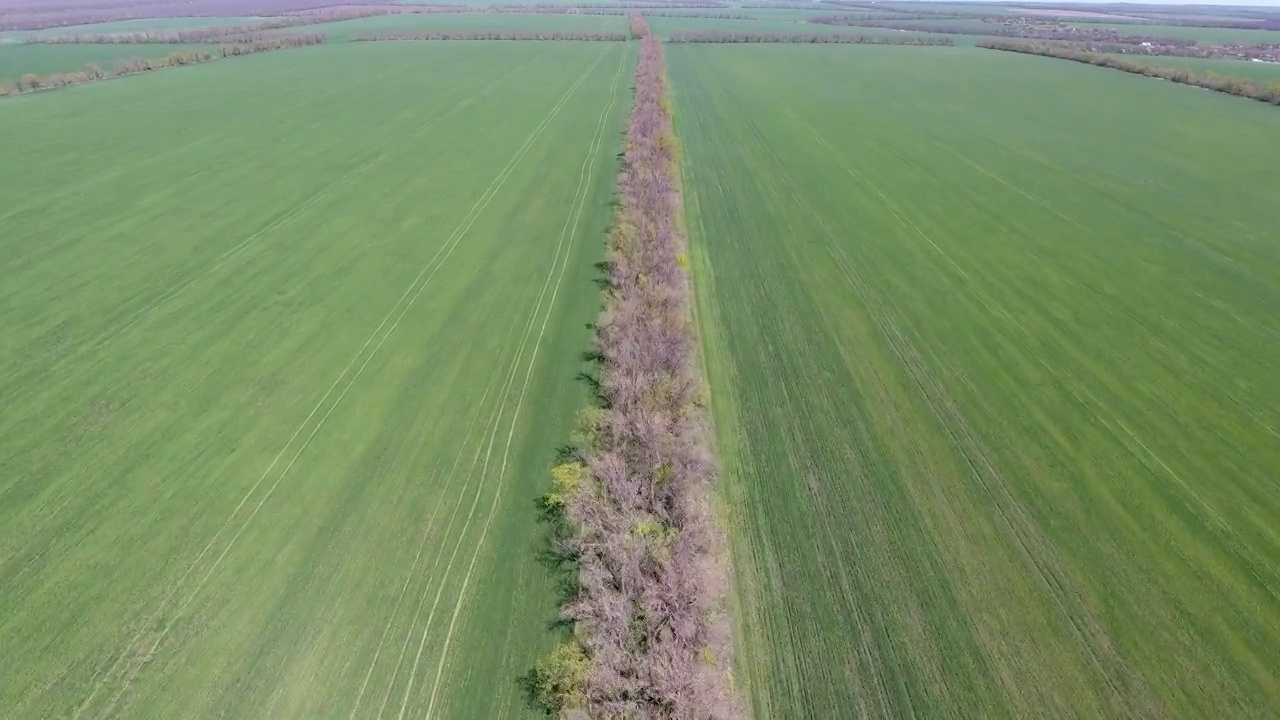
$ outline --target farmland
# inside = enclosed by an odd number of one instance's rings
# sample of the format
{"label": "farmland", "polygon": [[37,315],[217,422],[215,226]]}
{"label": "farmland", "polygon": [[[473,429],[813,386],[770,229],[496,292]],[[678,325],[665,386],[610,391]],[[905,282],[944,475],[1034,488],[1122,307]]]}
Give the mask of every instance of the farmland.
{"label": "farmland", "polygon": [[1273,243],[1280,203],[1274,180],[1280,115],[1265,105],[1108,71],[1040,58],[1010,58],[966,48],[679,46],[669,48],[685,171],[687,217],[734,563],[739,674],[758,718],[865,716],[882,717],[1147,717],[1266,716],[1280,706],[1280,687],[1272,670],[1280,661],[1280,511],[1273,484],[1280,473],[1280,362],[1280,247]]}
{"label": "farmland", "polygon": [[[431,718],[623,717],[740,720],[863,718],[1264,718],[1280,716],[1280,183],[1280,69],[1267,46],[1186,53],[1187,43],[1143,44],[1150,34],[1214,43],[1276,41],[1280,11],[1107,5],[1075,10],[958,3],[766,8],[677,3],[650,10],[486,7],[488,0],[426,12],[322,0],[188,0],[78,7],[10,0],[1,9],[0,122],[7,139],[0,202],[0,718]],[[264,20],[277,28],[162,38],[207,44],[23,44],[23,37],[206,28]],[[1141,76],[1141,62],[1257,81]],[[883,43],[944,39],[956,47],[816,44],[836,34]],[[83,66],[198,51],[100,74]],[[473,33],[534,34],[539,40],[475,40]],[[984,42],[986,27],[1008,29],[1002,43]],[[887,27],[839,25],[862,15]]]}
{"label": "farmland", "polygon": [[575,377],[600,302],[592,265],[600,259],[634,48],[624,43],[385,43],[308,48],[7,99],[0,122],[24,142],[10,147],[0,195],[3,212],[0,413],[0,644],[7,664],[0,685],[0,717],[502,717],[526,712],[516,679],[551,640],[545,626],[556,614],[550,578],[534,557],[541,532],[531,505],[586,393]]}

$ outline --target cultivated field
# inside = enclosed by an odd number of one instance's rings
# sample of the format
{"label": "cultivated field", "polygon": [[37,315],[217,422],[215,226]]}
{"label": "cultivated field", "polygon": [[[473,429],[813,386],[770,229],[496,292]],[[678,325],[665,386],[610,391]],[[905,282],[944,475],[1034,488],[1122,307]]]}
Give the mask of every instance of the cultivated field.
{"label": "cultivated field", "polygon": [[[943,20],[916,20],[922,4],[777,9],[663,6],[647,17],[507,11],[389,15],[261,31],[271,43],[21,45],[23,35],[154,31],[238,24],[324,6],[325,0],[185,0],[162,11],[236,16],[131,20],[133,5],[81,10],[10,0],[0,23],[14,29],[101,19],[114,22],[0,33],[0,81],[199,49],[208,64],[0,84],[0,125],[7,141],[0,196],[0,718],[394,718],[558,717],[555,707],[701,709],[699,718],[1268,718],[1280,716],[1280,158],[1280,89],[1168,76],[1222,93],[1048,57],[973,48],[981,35],[933,35],[966,47],[672,44],[644,41],[349,41],[399,33],[742,33],[733,40],[836,34],[910,40],[925,32],[807,23],[814,15],[903,15],[909,26],[1005,27],[947,13],[1018,14],[1012,5],[932,4]],[[1114,46],[1133,60],[1264,81],[1280,80],[1277,64],[1143,55],[1142,37]],[[1114,26],[1115,31],[1214,42],[1279,42],[1280,31],[1157,25]],[[221,52],[270,51],[302,33],[325,33],[325,44],[224,59]],[[1215,22],[1208,9],[1188,7],[1158,22]],[[1280,14],[1233,10],[1280,27]],[[1042,9],[1078,21],[1091,11]],[[1043,45],[1061,55],[1094,45]]]}
{"label": "cultivated field", "polygon": [[0,326],[0,439],[0,655],[0,717],[265,718],[497,718],[530,714],[516,680],[553,639],[546,628],[557,612],[551,577],[535,558],[542,534],[532,500],[548,486],[546,470],[587,396],[577,377],[600,301],[593,265],[601,259],[635,48],[631,43],[365,43],[300,49],[5,99],[0,122],[12,138],[0,191]]}
{"label": "cultivated field", "polygon": [[1280,711],[1280,503],[1275,492],[1280,463],[1280,246],[1276,246],[1280,113],[1264,104],[1071,63],[956,48],[677,45],[668,48],[685,163],[685,201],[734,559],[739,680],[758,717],[1268,717]]}

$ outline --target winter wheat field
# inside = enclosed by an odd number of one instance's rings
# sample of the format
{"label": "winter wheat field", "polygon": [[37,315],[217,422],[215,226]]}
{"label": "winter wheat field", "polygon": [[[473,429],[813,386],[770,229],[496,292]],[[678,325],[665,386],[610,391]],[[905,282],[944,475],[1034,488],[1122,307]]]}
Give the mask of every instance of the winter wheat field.
{"label": "winter wheat field", "polygon": [[[717,471],[707,509],[720,535],[731,658],[731,706],[714,716],[635,699],[634,718],[1266,718],[1280,715],[1280,113],[1264,96],[1273,68],[1221,43],[1280,43],[1280,19],[1240,8],[1211,15],[1158,7],[1037,55],[976,47],[974,31],[1041,42],[1052,19],[1010,25],[1008,7],[907,3],[671,3],[639,8],[611,0],[592,8],[345,5],[303,0],[89,5],[78,12],[0,1],[0,138],[0,718],[543,718],[573,707],[597,657],[573,671],[547,664],[548,653],[581,637],[557,610],[575,586],[553,564],[545,497],[608,376],[593,342],[605,305],[638,61],[641,14],[662,42],[678,160],[688,309],[697,338],[698,403]],[[1115,57],[1114,32],[1152,37],[1172,26],[1169,62],[1142,49],[1142,62],[1204,74],[1170,81],[1080,60],[1079,52]],[[892,29],[894,12],[906,23],[955,23],[966,35]],[[864,43],[798,42],[799,36],[860,36]],[[808,22],[834,13],[865,26]],[[178,56],[147,70],[128,62]],[[245,37],[200,33],[241,26]]]}

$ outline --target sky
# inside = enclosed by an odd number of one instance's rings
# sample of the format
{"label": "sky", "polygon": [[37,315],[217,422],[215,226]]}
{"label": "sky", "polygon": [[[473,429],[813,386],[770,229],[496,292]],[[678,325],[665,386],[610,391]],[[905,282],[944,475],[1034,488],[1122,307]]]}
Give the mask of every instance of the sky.
{"label": "sky", "polygon": [[[1083,4],[1131,4],[1137,6],[1146,4],[1169,5],[1233,6],[1240,7],[1269,7],[1280,8],[1280,0],[1225,0],[1221,1],[1207,0],[1154,0],[1149,3],[1123,3],[1116,0],[1017,0],[1022,3],[1047,2],[1062,3],[1067,2]],[[931,0],[921,0],[927,2]]]}

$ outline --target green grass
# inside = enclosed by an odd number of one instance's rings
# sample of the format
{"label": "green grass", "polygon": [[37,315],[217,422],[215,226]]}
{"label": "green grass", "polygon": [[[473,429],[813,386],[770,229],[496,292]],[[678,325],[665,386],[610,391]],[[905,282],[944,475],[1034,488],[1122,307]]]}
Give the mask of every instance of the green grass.
{"label": "green grass", "polygon": [[217,47],[173,44],[106,44],[100,45],[78,44],[42,45],[0,44],[0,79],[16,80],[26,72],[41,75],[82,70],[89,63],[96,63],[105,70],[109,70],[116,60],[137,58],[159,58],[173,52],[196,49],[211,50]]}
{"label": "green grass", "polygon": [[529,717],[516,679],[552,641],[547,624],[557,616],[551,578],[535,557],[542,534],[532,501],[549,486],[547,471],[587,394],[577,377],[600,301],[593,264],[601,260],[634,55],[633,43],[495,43],[346,44],[280,52],[13,98],[0,103],[0,124],[12,138],[0,187],[0,398],[0,658],[0,717],[13,718],[128,716],[132,718]]}
{"label": "green grass", "polygon": [[299,28],[291,28],[275,31],[282,34],[297,34],[301,29],[325,33],[330,42],[346,41],[355,34],[401,32],[456,32],[497,30],[501,31],[592,32],[596,31],[625,32],[628,26],[626,17],[617,15],[573,15],[490,13],[442,13],[413,15],[387,15]]}
{"label": "green grass", "polygon": [[1280,82],[1280,63],[1262,63],[1246,61],[1172,57],[1166,56],[1149,57],[1128,55],[1120,56],[1134,61],[1169,67],[1185,67],[1201,75],[1213,74],[1226,77],[1241,77],[1263,82]]}
{"label": "green grass", "polygon": [[1073,63],[955,48],[671,46],[668,51],[682,146],[694,275],[734,558],[738,677],[760,719],[805,717],[1272,717],[1280,711],[1280,507],[1276,485],[1280,472],[1280,246],[1277,242],[1280,112],[1259,103]]}

